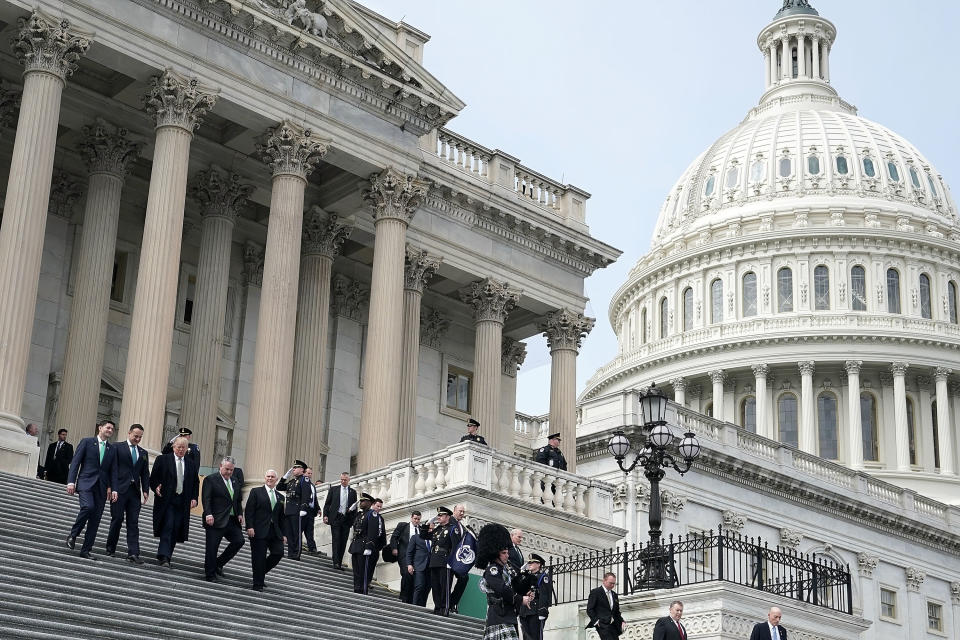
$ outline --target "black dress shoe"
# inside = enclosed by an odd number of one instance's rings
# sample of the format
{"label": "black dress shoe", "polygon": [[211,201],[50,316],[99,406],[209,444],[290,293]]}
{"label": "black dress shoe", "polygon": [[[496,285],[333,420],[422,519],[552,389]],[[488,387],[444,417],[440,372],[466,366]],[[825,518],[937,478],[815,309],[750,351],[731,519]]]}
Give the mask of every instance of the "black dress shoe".
{"label": "black dress shoe", "polygon": [[79,557],[90,560],[97,560],[97,558],[91,555],[90,552],[82,551],[79,553]]}
{"label": "black dress shoe", "polygon": [[205,576],[205,581],[210,582],[219,583],[220,581],[219,577],[216,575],[212,575],[214,576]]}
{"label": "black dress shoe", "polygon": [[129,555],[128,554],[127,559],[128,561],[137,565],[141,565],[145,563],[143,561],[139,556]]}
{"label": "black dress shoe", "polygon": [[167,557],[162,557],[158,559],[158,563],[161,568],[164,568],[169,570],[171,568],[170,561]]}
{"label": "black dress shoe", "polygon": [[107,549],[106,551],[106,555],[110,557],[114,557],[115,555],[115,550],[111,549]]}
{"label": "black dress shoe", "polygon": [[75,545],[76,539],[75,537],[68,536],[65,543],[67,547],[71,549],[75,549]]}
{"label": "black dress shoe", "polygon": [[255,591],[262,592],[264,588],[263,586],[259,585],[254,585],[250,588]]}
{"label": "black dress shoe", "polygon": [[224,570],[222,566],[218,566],[216,569],[216,575],[220,577],[224,577]]}

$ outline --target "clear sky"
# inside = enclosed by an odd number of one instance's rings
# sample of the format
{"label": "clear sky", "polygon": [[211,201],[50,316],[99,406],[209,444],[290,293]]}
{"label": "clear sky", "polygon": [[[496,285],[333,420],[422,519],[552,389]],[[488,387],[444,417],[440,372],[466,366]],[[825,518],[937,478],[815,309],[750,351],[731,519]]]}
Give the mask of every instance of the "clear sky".
{"label": "clear sky", "polygon": [[[690,162],[724,132],[738,124],[763,93],[763,60],[755,38],[782,5],[781,0],[650,0],[579,2],[564,0],[486,0],[478,3],[455,0],[360,0],[364,4],[390,18],[406,22],[432,35],[424,54],[424,66],[468,105],[447,127],[489,148],[500,148],[541,173],[591,192],[586,215],[593,235],[625,252],[617,263],[594,274],[586,283],[587,313],[597,318],[597,326],[585,341],[578,362],[578,391],[595,370],[616,355],[616,339],[608,319],[608,302],[636,260],[647,251],[659,209],[671,187]],[[842,98],[858,107],[860,115],[890,128],[915,144],[951,186],[960,182],[960,48],[953,46],[960,17],[960,3],[953,0],[811,0],[812,5],[838,28],[830,62],[831,82]],[[518,410],[533,414],[547,413],[549,406],[549,356],[543,337],[528,339],[528,355],[518,378]]]}

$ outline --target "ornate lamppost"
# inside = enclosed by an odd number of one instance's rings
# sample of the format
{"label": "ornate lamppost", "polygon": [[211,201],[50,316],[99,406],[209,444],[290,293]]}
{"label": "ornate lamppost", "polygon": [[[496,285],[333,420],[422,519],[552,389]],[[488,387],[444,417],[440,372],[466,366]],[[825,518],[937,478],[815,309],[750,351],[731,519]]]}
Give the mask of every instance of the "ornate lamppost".
{"label": "ornate lamppost", "polygon": [[674,568],[661,539],[661,527],[662,519],[659,483],[665,475],[665,469],[672,467],[681,475],[685,474],[700,454],[701,446],[694,433],[687,431],[676,448],[683,461],[681,465],[668,450],[673,444],[674,435],[666,420],[667,399],[654,383],[650,388],[640,394],[642,425],[646,440],[643,448],[636,452],[634,459],[627,467],[624,462],[631,449],[631,443],[622,430],[618,429],[608,442],[608,449],[623,472],[627,475],[639,465],[650,483],[649,530],[650,540],[646,549],[641,552],[642,572],[635,580],[635,589],[672,588],[675,584]]}

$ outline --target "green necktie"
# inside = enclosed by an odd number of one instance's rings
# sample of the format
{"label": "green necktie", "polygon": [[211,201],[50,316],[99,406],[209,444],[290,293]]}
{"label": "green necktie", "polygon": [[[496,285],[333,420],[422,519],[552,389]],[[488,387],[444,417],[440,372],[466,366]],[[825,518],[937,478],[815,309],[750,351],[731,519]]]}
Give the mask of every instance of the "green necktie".
{"label": "green necktie", "polygon": [[138,457],[138,455],[136,446],[131,446],[131,453],[132,461],[135,465],[136,464]]}
{"label": "green necktie", "polygon": [[[233,505],[234,499],[234,492],[232,488],[232,483],[228,478],[226,481],[226,487],[231,499],[231,505]],[[235,515],[233,506],[231,506],[231,510],[230,515]]]}
{"label": "green necktie", "polygon": [[105,449],[105,445],[104,441],[100,440],[99,443],[99,462],[102,463]]}
{"label": "green necktie", "polygon": [[273,490],[271,489],[272,490],[268,490],[268,492],[271,504],[271,507],[274,508],[276,504],[276,498]]}

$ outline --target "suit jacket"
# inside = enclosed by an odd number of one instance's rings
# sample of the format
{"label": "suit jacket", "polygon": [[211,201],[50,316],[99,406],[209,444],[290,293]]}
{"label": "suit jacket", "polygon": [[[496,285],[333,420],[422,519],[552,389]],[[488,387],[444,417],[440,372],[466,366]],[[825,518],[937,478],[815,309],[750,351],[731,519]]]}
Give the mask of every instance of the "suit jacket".
{"label": "suit jacket", "polygon": [[391,536],[389,545],[392,549],[396,549],[398,553],[394,556],[397,560],[402,562],[406,556],[409,543],[411,536],[411,523],[407,521],[398,524]]}
{"label": "suit jacket", "polygon": [[[161,486],[161,495],[155,498],[153,514],[153,522],[154,536],[159,537],[167,512],[171,507],[177,484],[177,475],[175,454],[171,453],[159,456],[156,460],[150,476],[150,489],[155,492],[157,487]],[[184,456],[184,472],[182,494],[183,499],[180,508],[184,510],[183,524],[180,531],[176,532],[178,542],[184,542],[188,539],[190,502],[199,498],[199,485],[198,468],[188,456]]]}
{"label": "suit jacket", "polygon": [[114,446],[114,453],[115,463],[111,466],[110,481],[111,490],[122,494],[133,488],[138,493],[149,493],[149,479],[150,481],[148,452],[137,444],[137,451],[138,457],[135,464],[132,459],[129,441],[125,441]]}
{"label": "suit jacket", "polygon": [[405,554],[402,556],[403,560],[403,568],[405,571],[407,566],[412,565],[416,572],[423,572],[428,569],[430,557],[430,552],[426,540],[417,533],[410,537]]}
{"label": "suit jacket", "polygon": [[264,485],[252,489],[249,493],[244,513],[246,529],[254,528],[254,537],[266,539],[283,537],[284,509],[284,495],[275,489],[276,503],[271,509],[269,496]]}
{"label": "suit jacket", "polygon": [[525,562],[522,553],[517,550],[517,545],[512,544],[509,548],[508,562],[515,568],[517,572],[522,571]]}
{"label": "suit jacket", "polygon": [[76,489],[85,491],[94,489],[98,483],[102,482],[104,492],[110,481],[110,466],[114,460],[114,445],[109,442],[105,444],[103,461],[100,460],[98,438],[94,437],[82,438],[78,445],[69,468],[67,481],[76,485]]}
{"label": "suit jacket", "polygon": [[231,498],[221,475],[217,472],[205,477],[202,488],[203,526],[207,528],[206,517],[211,514],[214,518],[213,528],[225,528],[230,522],[232,517],[241,516],[243,512],[241,496],[241,487],[234,477],[229,478],[233,492],[233,497]]}
{"label": "suit jacket", "polygon": [[[675,622],[669,615],[658,619],[655,625],[653,637],[654,640],[683,640]],[[687,634],[687,630],[681,620],[680,625],[683,626],[684,634]]]}
{"label": "suit jacket", "polygon": [[[341,486],[339,483],[330,487],[327,494],[323,508],[323,516],[328,518],[331,524],[339,514]],[[352,511],[350,509],[357,501],[357,495],[355,489],[348,487],[348,500],[346,508],[346,518],[350,523],[356,515],[356,510]]]}
{"label": "suit jacket", "polygon": [[[768,623],[765,621],[756,624],[753,629],[749,640],[771,640],[771,635],[769,629]],[[777,629],[779,633],[780,640],[787,640],[787,630],[781,625],[777,625]]]}
{"label": "suit jacket", "polygon": [[[199,469],[201,462],[200,451],[198,445],[189,442],[187,452],[185,456],[193,461]],[[172,439],[165,444],[161,451],[162,456],[173,452],[172,444],[174,439]]]}
{"label": "suit jacket", "polygon": [[57,452],[57,446],[58,442],[52,442],[48,447],[44,464],[46,475],[49,480],[62,483],[66,483],[70,464],[74,455],[74,446],[68,442],[64,442]]}
{"label": "suit jacket", "polygon": [[[589,618],[587,629],[601,624],[608,627],[619,636],[621,632],[623,619],[620,611],[618,593],[612,592],[613,607],[611,611],[603,586],[598,586],[590,591],[586,612]],[[654,638],[658,638],[655,633]]]}

